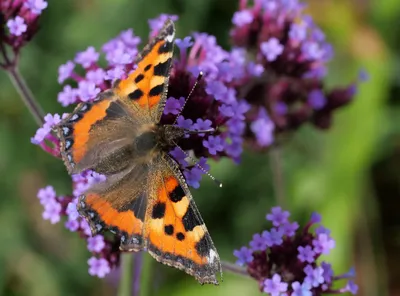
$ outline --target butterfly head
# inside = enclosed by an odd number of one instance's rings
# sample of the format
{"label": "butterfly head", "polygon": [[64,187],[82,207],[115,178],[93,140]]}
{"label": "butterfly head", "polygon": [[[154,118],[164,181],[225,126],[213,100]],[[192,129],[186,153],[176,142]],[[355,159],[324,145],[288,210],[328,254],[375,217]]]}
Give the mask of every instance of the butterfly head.
{"label": "butterfly head", "polygon": [[176,146],[178,141],[186,135],[202,134],[207,133],[211,133],[215,131],[214,129],[202,130],[191,130],[174,125],[161,125],[157,127],[156,133],[157,137],[156,143],[157,141],[159,148],[165,151],[169,151],[172,148]]}

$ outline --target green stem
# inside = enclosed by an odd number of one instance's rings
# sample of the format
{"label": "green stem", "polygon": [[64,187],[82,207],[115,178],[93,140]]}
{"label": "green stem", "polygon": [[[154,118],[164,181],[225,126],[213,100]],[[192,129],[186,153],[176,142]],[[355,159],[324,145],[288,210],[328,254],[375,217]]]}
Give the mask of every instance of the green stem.
{"label": "green stem", "polygon": [[275,147],[271,147],[270,153],[270,157],[271,169],[273,177],[273,183],[274,191],[278,205],[282,206],[280,207],[285,207],[286,205],[285,190],[285,186],[283,173],[282,162],[282,152],[280,147],[278,146],[273,146]]}
{"label": "green stem", "polygon": [[10,67],[6,69],[6,73],[7,72],[14,86],[27,107],[33,116],[36,122],[40,126],[42,126],[44,122],[44,113],[40,106],[34,97],[30,89],[16,67]]}
{"label": "green stem", "polygon": [[132,294],[132,275],[133,267],[132,269],[133,258],[133,254],[131,253],[121,253],[121,272],[120,281],[118,289],[118,296],[131,296]]}

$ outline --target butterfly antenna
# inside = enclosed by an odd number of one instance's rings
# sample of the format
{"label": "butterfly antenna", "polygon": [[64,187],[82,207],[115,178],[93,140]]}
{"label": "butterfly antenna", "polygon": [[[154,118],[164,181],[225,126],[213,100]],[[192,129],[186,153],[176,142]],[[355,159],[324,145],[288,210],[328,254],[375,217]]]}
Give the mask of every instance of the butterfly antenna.
{"label": "butterfly antenna", "polygon": [[174,123],[172,124],[175,125],[176,123],[178,118],[181,114],[182,113],[187,102],[192,95],[196,87],[203,77],[204,74],[201,70],[197,77],[195,82],[184,103],[175,119]]}
{"label": "butterfly antenna", "polygon": [[200,165],[198,161],[197,161],[185,151],[179,146],[175,144],[185,155],[187,157],[193,162],[195,166],[196,166],[205,174],[212,180],[217,184],[217,186],[221,188],[222,187],[222,183],[213,176],[205,169]]}

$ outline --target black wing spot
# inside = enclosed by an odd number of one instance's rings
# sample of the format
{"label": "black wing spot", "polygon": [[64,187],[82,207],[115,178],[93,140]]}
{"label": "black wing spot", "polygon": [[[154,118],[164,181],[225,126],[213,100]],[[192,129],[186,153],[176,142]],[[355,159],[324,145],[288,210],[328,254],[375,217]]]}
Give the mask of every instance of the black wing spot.
{"label": "black wing spot", "polygon": [[188,207],[187,211],[183,217],[182,220],[185,230],[186,231],[192,231],[195,227],[203,224],[203,223],[200,218],[196,215],[193,209],[194,207],[193,203],[191,202]]}
{"label": "black wing spot", "polygon": [[166,62],[160,63],[159,63],[155,66],[154,67],[154,75],[158,76],[162,76],[164,77],[168,76],[168,74],[171,62],[172,59],[170,58],[165,61]]}
{"label": "black wing spot", "polygon": [[195,247],[197,252],[200,256],[205,257],[209,255],[210,253],[211,248],[212,244],[209,238],[209,234],[207,233],[205,233],[203,237],[197,243]]}
{"label": "black wing spot", "polygon": [[142,74],[140,74],[134,79],[135,83],[138,83],[144,79],[144,75]]}
{"label": "black wing spot", "polygon": [[148,64],[144,69],[145,73],[146,71],[147,73],[148,69],[149,71],[152,66],[152,64]]}
{"label": "black wing spot", "polygon": [[180,232],[176,234],[176,238],[180,241],[183,241],[185,239],[185,235],[181,232]]}
{"label": "black wing spot", "polygon": [[173,42],[166,41],[164,44],[159,47],[158,52],[160,54],[168,53],[172,51],[173,49]]}
{"label": "black wing spot", "polygon": [[169,199],[173,202],[178,202],[182,200],[182,199],[185,195],[185,193],[180,185],[177,185],[172,192],[169,193]]}
{"label": "black wing spot", "polygon": [[137,89],[136,90],[129,94],[128,97],[133,100],[138,100],[142,97],[144,93],[141,91],[143,90]]}
{"label": "black wing spot", "polygon": [[159,219],[164,217],[165,213],[165,209],[166,207],[165,203],[157,203],[157,204],[153,206],[152,213],[152,218],[155,219]]}
{"label": "black wing spot", "polygon": [[173,225],[165,225],[164,230],[164,232],[168,235],[173,235],[174,231],[174,229]]}
{"label": "black wing spot", "polygon": [[158,96],[162,93],[164,89],[164,85],[163,84],[159,84],[161,85],[158,85],[152,88],[149,93],[149,96]]}

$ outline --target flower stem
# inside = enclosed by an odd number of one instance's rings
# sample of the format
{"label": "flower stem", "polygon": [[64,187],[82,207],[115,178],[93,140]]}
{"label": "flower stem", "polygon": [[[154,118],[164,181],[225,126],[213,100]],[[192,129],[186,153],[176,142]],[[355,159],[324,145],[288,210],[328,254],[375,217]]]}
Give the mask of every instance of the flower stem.
{"label": "flower stem", "polygon": [[140,294],[140,290],[141,278],[143,266],[143,253],[142,251],[135,254],[134,255],[134,268],[133,281],[133,285],[132,287],[133,291],[132,295],[135,296],[139,296]]}
{"label": "flower stem", "polygon": [[17,90],[22,99],[29,110],[33,116],[36,122],[40,126],[42,126],[44,122],[44,113],[40,106],[34,97],[30,89],[16,67],[10,67],[6,69],[6,73],[7,72],[14,86]]}
{"label": "flower stem", "polygon": [[282,152],[280,147],[278,146],[272,146],[270,152],[270,161],[273,178],[273,183],[274,191],[277,201],[278,205],[282,207],[286,207],[285,188],[282,164]]}
{"label": "flower stem", "polygon": [[132,253],[121,253],[121,272],[120,281],[118,289],[118,296],[131,296],[132,294],[131,290],[132,284],[131,286],[132,276],[132,267],[133,257]]}
{"label": "flower stem", "polygon": [[246,269],[242,267],[236,265],[232,263],[224,261],[221,261],[221,265],[224,272],[229,272],[237,274],[244,276],[249,277],[249,274],[248,274]]}

